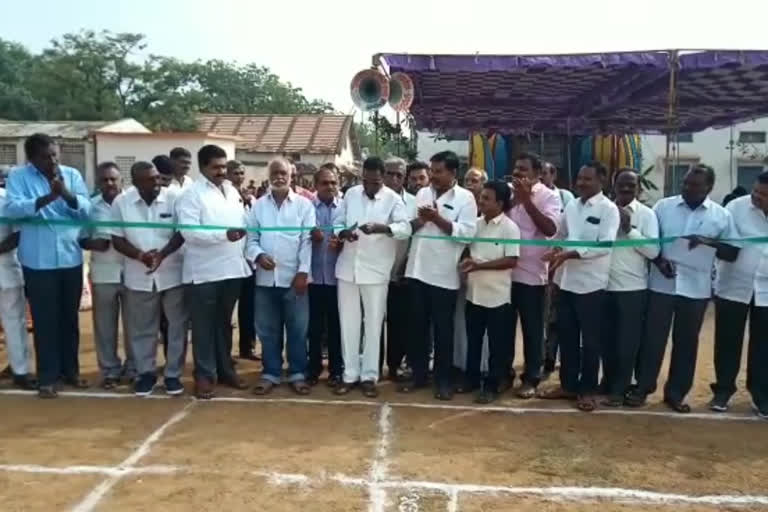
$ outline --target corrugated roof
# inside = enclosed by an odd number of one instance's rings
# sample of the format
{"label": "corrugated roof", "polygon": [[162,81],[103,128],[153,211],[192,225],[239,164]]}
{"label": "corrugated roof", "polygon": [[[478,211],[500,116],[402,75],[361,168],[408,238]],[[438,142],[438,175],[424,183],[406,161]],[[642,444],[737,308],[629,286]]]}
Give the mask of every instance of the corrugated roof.
{"label": "corrugated roof", "polygon": [[122,120],[112,121],[12,121],[0,119],[0,138],[24,138],[37,133],[44,133],[54,138],[77,139],[85,139],[94,131],[106,131],[144,133],[151,133],[148,129],[133,119],[127,118]]}
{"label": "corrugated roof", "polygon": [[337,154],[341,152],[352,125],[352,117],[343,115],[251,115],[229,114],[202,114],[197,117],[199,130],[238,137],[237,148],[252,152],[274,153]]}

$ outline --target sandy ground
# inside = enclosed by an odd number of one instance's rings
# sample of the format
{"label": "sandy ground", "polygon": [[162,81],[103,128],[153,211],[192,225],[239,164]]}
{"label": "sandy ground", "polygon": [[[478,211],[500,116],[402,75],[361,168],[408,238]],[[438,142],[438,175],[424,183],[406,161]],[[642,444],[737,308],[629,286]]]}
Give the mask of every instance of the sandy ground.
{"label": "sandy ground", "polygon": [[[740,390],[728,420],[670,415],[654,397],[649,408],[628,414],[605,413],[586,415],[574,411],[568,403],[519,400],[506,395],[490,409],[478,409],[464,395],[447,404],[434,402],[427,392],[405,396],[395,393],[392,384],[382,383],[380,400],[371,402],[355,392],[340,400],[321,384],[305,402],[281,387],[267,401],[245,393],[219,389],[221,400],[200,403],[185,397],[167,400],[160,390],[154,399],[134,399],[125,385],[114,394],[96,395],[98,389],[49,401],[12,393],[6,380],[0,386],[0,511],[221,511],[259,510],[402,511],[579,511],[768,510],[768,423],[751,420],[748,397]],[[702,338],[696,383],[690,398],[696,412],[705,414],[712,374],[712,316],[708,315]],[[89,315],[82,314],[82,375],[98,382]],[[241,362],[237,366],[247,380],[256,382],[259,363]],[[749,501],[739,506],[734,500],[747,495]]]}

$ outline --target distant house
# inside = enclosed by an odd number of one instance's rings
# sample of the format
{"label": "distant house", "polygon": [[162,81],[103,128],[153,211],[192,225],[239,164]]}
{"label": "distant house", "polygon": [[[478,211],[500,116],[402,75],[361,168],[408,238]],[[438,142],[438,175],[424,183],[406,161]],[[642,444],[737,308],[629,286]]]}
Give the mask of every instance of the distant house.
{"label": "distant house", "polygon": [[237,159],[243,162],[247,170],[247,177],[258,182],[267,178],[266,167],[271,159],[278,156],[289,156],[295,161],[318,167],[327,162],[332,162],[339,166],[352,164],[360,158],[359,144],[354,130],[352,116],[338,115],[251,115],[229,114],[202,114],[197,117],[199,131],[237,137],[236,152]]}
{"label": "distant house", "polygon": [[77,169],[81,172],[89,187],[93,186],[94,171],[97,164],[96,134],[121,134],[130,133],[147,134],[151,131],[134,119],[123,119],[116,121],[14,121],[0,120],[0,167],[14,167],[25,163],[24,142],[26,138],[35,133],[44,133],[52,137],[58,142],[60,163]]}

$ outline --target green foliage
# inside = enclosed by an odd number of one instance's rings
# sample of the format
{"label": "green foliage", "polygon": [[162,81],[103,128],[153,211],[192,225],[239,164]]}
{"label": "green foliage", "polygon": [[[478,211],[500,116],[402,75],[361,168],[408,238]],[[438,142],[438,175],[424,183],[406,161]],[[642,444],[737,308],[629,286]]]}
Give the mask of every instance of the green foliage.
{"label": "green foliage", "polygon": [[366,123],[356,123],[355,128],[361,147],[368,155],[375,155],[383,157],[397,156],[410,161],[416,159],[417,151],[413,140],[405,135],[401,124],[392,123],[384,116],[374,113]]}
{"label": "green foliage", "polygon": [[252,63],[244,65],[218,60],[184,62],[174,58],[154,55],[142,59],[147,44],[142,34],[83,31],[53,40],[41,54],[33,55],[17,43],[0,40],[0,118],[16,120],[112,120],[131,116],[155,130],[195,130],[195,114],[202,112],[254,114],[288,114],[333,112],[332,104],[306,98],[301,89],[284,82],[267,68]]}

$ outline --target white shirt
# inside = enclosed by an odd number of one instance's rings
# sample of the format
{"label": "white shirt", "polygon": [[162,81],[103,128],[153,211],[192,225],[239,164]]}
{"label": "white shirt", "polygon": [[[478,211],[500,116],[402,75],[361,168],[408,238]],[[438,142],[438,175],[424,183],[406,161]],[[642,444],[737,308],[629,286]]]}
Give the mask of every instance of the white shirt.
{"label": "white shirt", "polygon": [[[565,209],[558,234],[559,238],[567,240],[590,241],[615,241],[620,222],[618,209],[615,204],[599,192],[585,202],[580,199],[569,202]],[[563,290],[579,294],[590,293],[607,288],[611,263],[611,247],[565,247],[564,250],[576,250],[581,258],[567,260],[561,267],[562,271],[559,275],[559,286]]]}
{"label": "white shirt", "polygon": [[[141,222],[173,225],[177,223],[175,208],[176,195],[169,192],[163,187],[151,205],[147,205],[135,187],[126,191],[114,200],[112,207],[113,220],[119,222]],[[140,261],[124,257],[124,285],[131,290],[149,292],[166,290],[182,284],[182,257],[178,250],[166,257],[154,274],[147,274],[147,267]],[[111,234],[124,238],[140,251],[160,250],[165,247],[175,233],[175,229],[169,227],[168,229],[143,227],[114,227]]]}
{"label": "white shirt", "polygon": [[285,230],[249,231],[246,248],[247,261],[255,262],[260,254],[265,253],[274,259],[277,267],[273,270],[266,270],[255,264],[256,286],[281,287],[290,287],[296,274],[300,272],[309,274],[311,270],[311,261],[312,249],[309,230],[316,225],[315,207],[309,200],[290,190],[278,208],[271,191],[254,202],[246,220],[249,228],[265,227],[270,228],[290,227],[295,228],[300,227],[305,229]]}
{"label": "white shirt", "polygon": [[[609,281],[607,291],[631,291],[646,290],[648,286],[649,262],[657,257],[660,249],[657,243],[632,247],[614,247],[612,251]],[[631,210],[631,228],[628,234],[619,230],[617,240],[635,240],[647,238],[656,239],[659,233],[658,222],[653,211],[649,208],[635,199],[624,208]]]}
{"label": "white shirt", "polygon": [[[430,285],[448,289],[458,290],[460,283],[457,265],[466,243],[452,240],[421,238],[421,236],[448,236],[433,223],[429,222],[414,234],[409,252],[406,270],[406,277],[416,279]],[[455,185],[439,197],[433,187],[424,187],[416,193],[416,207],[429,206],[436,202],[439,215],[452,223],[453,227],[450,237],[474,237],[476,230],[477,208],[473,194],[464,188]]]}
{"label": "white shirt", "polygon": [[[496,308],[510,302],[512,282],[512,269],[504,270],[477,270],[467,274],[467,284],[466,299],[473,304],[488,308]],[[520,231],[517,225],[503,213],[488,222],[484,217],[477,218],[477,238],[520,239]],[[505,244],[493,242],[473,242],[469,248],[471,258],[478,263],[491,261],[506,257],[519,257],[519,246],[515,244]]]}
{"label": "white shirt", "polygon": [[[247,277],[252,274],[244,255],[245,239],[234,242],[228,241],[226,230],[190,229],[182,231],[186,249],[184,253],[182,278],[184,283],[202,283]],[[222,182],[221,188],[217,187],[209,179],[205,178],[196,182],[179,197],[176,203],[177,216],[179,224],[200,225],[216,225],[230,227],[245,227],[245,212],[239,192],[227,181]]]}
{"label": "white shirt", "polygon": [[[395,260],[398,240],[407,240],[411,233],[411,228],[404,201],[395,191],[383,186],[375,195],[373,200],[366,196],[363,185],[357,185],[348,190],[343,200],[335,212],[333,222],[335,226],[343,225],[347,227],[360,226],[369,222],[388,225],[393,235],[379,234],[366,235],[357,228],[358,240],[353,242],[345,241],[336,263],[336,278],[356,284],[384,284],[389,281]],[[336,228],[337,233],[345,228]]]}
{"label": "white shirt", "polygon": [[[90,279],[95,284],[121,284],[124,262],[124,256],[115,250],[110,242],[109,250],[103,252],[97,251],[91,251],[90,268]],[[89,218],[94,221],[112,221],[112,205],[106,202],[101,194],[92,200],[92,206]],[[87,230],[83,237],[93,239],[104,239],[111,240],[112,228],[96,226]]]}
{"label": "white shirt", "polygon": [[566,205],[575,199],[573,194],[570,190],[566,189],[561,189],[556,187],[552,190],[557,194],[561,204],[561,212],[564,212]]}
{"label": "white shirt", "polygon": [[[396,241],[396,250],[395,261],[392,267],[391,280],[395,282],[399,281],[404,277],[407,258],[411,241],[409,237],[408,239]],[[401,196],[405,204],[407,218],[410,221],[417,217],[416,196],[407,192],[403,188]]]}
{"label": "white shirt", "polygon": [[[723,299],[748,304],[754,299],[755,305],[759,307],[768,307],[768,245],[761,243],[745,243],[732,243],[741,248],[736,262],[731,263],[721,260],[717,261],[717,279],[715,287],[715,294]],[[725,208],[731,214],[735,231],[732,235],[734,238],[761,237],[768,236],[768,219],[762,210],[754,206],[750,195],[731,200]]]}
{"label": "white shirt", "polygon": [[190,188],[194,185],[195,181],[190,176],[185,176],[183,183],[180,182],[174,177],[168,187],[169,189],[173,189],[179,196],[183,192]]}
{"label": "white shirt", "polygon": [[[23,286],[23,275],[21,266],[17,256],[17,249],[15,248],[10,251],[0,254],[0,289],[4,289],[17,288]],[[13,225],[5,223],[0,223],[0,242],[8,238],[11,234],[20,231],[17,227]],[[6,190],[0,187],[0,215],[5,216],[6,198]]]}
{"label": "white shirt", "polygon": [[[651,265],[649,288],[655,292],[697,299],[707,299],[711,297],[712,282],[711,277],[716,250],[707,246],[698,246],[690,251],[688,240],[679,238],[673,242],[662,244],[661,256],[674,264],[676,271],[675,278],[665,278],[655,265]],[[731,215],[721,206],[708,199],[692,211],[680,195],[661,199],[653,208],[659,223],[660,237],[681,237],[689,235],[699,235],[711,238],[729,238],[733,232]]]}

